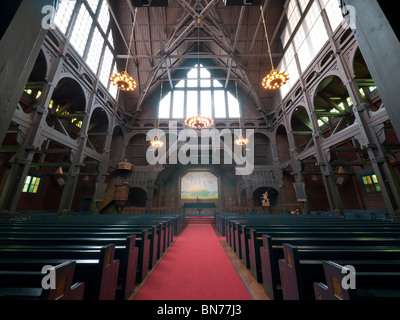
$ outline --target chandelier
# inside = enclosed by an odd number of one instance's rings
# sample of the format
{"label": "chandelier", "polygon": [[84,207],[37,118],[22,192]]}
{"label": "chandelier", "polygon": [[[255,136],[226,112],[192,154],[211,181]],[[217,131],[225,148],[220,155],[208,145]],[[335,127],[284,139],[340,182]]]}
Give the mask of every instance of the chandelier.
{"label": "chandelier", "polygon": [[[245,138],[241,135],[240,135],[238,139],[235,140],[235,144],[239,146],[245,146],[249,143],[249,139]],[[239,103],[239,101],[238,89],[237,82],[235,82],[236,94],[236,98]],[[243,117],[241,117],[240,121],[241,123],[241,127],[243,131],[244,128],[243,121]]]}
{"label": "chandelier", "polygon": [[214,123],[214,121],[213,120],[209,118],[204,116],[199,115],[186,119],[185,124],[185,125],[193,129],[206,129],[211,127]]}
{"label": "chandelier", "polygon": [[137,85],[136,81],[125,71],[123,72],[114,74],[110,79],[112,83],[120,89],[124,91],[133,91],[136,89]]}
{"label": "chandelier", "polygon": [[164,144],[164,142],[162,140],[161,141],[157,135],[150,143],[151,146],[157,148],[161,148]]}
{"label": "chandelier", "polygon": [[262,82],[262,86],[266,89],[271,89],[269,90],[277,89],[286,83],[288,79],[288,74],[286,73],[281,73],[274,69],[272,70],[271,70],[270,74],[265,77]]}
{"label": "chandelier", "polygon": [[[163,147],[164,143],[162,140],[160,140],[158,136],[154,136],[156,137],[151,141],[150,140],[150,145],[155,148],[159,148]],[[161,103],[162,98],[163,86],[163,82],[161,82],[160,91],[160,97],[159,99]],[[157,126],[156,128],[158,132],[159,126],[159,118],[157,122]]]}
{"label": "chandelier", "polygon": [[271,50],[267,32],[266,24],[265,20],[262,6],[260,4],[260,8],[264,27],[265,33],[265,37],[267,42],[269,55],[272,69],[269,75],[268,75],[264,78],[262,82],[262,86],[266,89],[274,90],[279,88],[285,84],[286,84],[287,80],[289,80],[289,74],[284,72],[280,72],[275,69],[274,67]]}
{"label": "chandelier", "polygon": [[127,59],[125,69],[125,71],[114,74],[110,77],[110,81],[117,87],[121,90],[126,91],[133,91],[136,89],[137,85],[136,81],[127,73],[128,64],[129,62],[129,58],[131,54],[131,51],[134,33],[135,26],[136,24],[137,8],[136,8],[133,22],[132,31],[130,39],[130,43],[129,45]]}
{"label": "chandelier", "polygon": [[239,138],[235,140],[235,144],[239,146],[244,146],[248,144],[249,143],[249,139],[245,138],[244,138],[241,134]]}

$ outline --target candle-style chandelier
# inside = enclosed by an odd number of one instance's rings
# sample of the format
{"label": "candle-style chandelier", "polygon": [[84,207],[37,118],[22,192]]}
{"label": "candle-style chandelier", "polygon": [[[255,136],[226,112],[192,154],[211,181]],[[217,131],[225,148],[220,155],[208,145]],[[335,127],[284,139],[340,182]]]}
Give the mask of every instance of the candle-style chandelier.
{"label": "candle-style chandelier", "polygon": [[[194,129],[198,129],[198,130],[210,128],[214,123],[214,120],[205,116],[203,116],[199,114],[199,115],[188,118],[185,121],[185,125],[190,128]],[[198,32],[198,60],[197,67],[200,68],[200,29],[199,26],[197,30]],[[197,20],[198,24],[202,23],[200,18]],[[199,1],[197,1],[197,5],[199,6]]]}
{"label": "candle-style chandelier", "polygon": [[213,120],[209,118],[204,116],[203,116],[200,115],[196,116],[186,119],[185,124],[187,126],[190,128],[195,129],[206,129],[211,127],[214,123],[214,121]]}
{"label": "candle-style chandelier", "polygon": [[261,14],[264,27],[266,42],[267,40],[268,51],[271,63],[272,70],[271,70],[270,74],[265,77],[262,82],[262,86],[266,89],[274,90],[279,88],[285,84],[286,84],[287,80],[289,80],[289,74],[285,72],[280,72],[275,69],[273,62],[271,50],[267,32],[266,23],[265,21],[263,9],[261,5],[260,6]]}
{"label": "candle-style chandelier", "polygon": [[[240,134],[239,138],[235,140],[235,144],[239,146],[245,146],[249,143],[249,139],[246,138],[241,135],[243,134]],[[236,98],[239,104],[239,98],[238,91],[237,82],[235,82],[236,94]],[[240,120],[241,126],[241,131],[245,130],[244,129],[243,118],[242,116]]]}
{"label": "candle-style chandelier", "polygon": [[235,144],[239,146],[244,146],[248,144],[249,142],[250,141],[246,138],[244,138],[241,134],[239,138],[235,140]]}
{"label": "candle-style chandelier", "polygon": [[157,148],[161,148],[164,144],[164,142],[157,137],[159,136],[156,136],[150,143],[151,146]]}
{"label": "candle-style chandelier", "polygon": [[137,85],[136,81],[127,73],[127,71],[129,60],[131,53],[132,44],[134,35],[134,31],[136,23],[137,9],[136,7],[133,22],[132,29],[128,51],[126,64],[125,69],[123,72],[119,72],[115,74],[114,74],[110,77],[110,81],[121,90],[126,91],[133,91],[136,89]]}
{"label": "candle-style chandelier", "polygon": [[[155,136],[153,140],[151,142],[150,140],[150,145],[155,148],[160,148],[164,146],[164,142],[161,140],[160,140],[158,136]],[[159,103],[161,103],[163,90],[163,82],[161,82],[160,91],[160,96]],[[156,128],[158,132],[159,126],[159,118],[157,121],[157,126]]]}

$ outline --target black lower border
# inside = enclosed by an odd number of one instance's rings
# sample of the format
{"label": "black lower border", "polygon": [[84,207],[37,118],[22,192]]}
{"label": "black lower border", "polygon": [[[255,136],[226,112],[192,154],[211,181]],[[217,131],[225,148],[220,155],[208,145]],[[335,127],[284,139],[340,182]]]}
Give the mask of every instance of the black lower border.
{"label": "black lower border", "polygon": [[379,313],[383,316],[389,314],[388,312],[397,310],[400,300],[366,301],[54,301],[50,302],[34,301],[0,301],[0,306],[3,312],[12,311],[12,316],[27,316],[31,317],[35,315],[50,317],[74,318],[89,317],[93,319],[107,319],[111,316],[113,320],[120,319],[220,319],[267,319],[267,317],[276,316],[288,319],[293,317],[298,318],[303,315],[309,318],[343,317],[348,318],[357,315],[357,317]]}

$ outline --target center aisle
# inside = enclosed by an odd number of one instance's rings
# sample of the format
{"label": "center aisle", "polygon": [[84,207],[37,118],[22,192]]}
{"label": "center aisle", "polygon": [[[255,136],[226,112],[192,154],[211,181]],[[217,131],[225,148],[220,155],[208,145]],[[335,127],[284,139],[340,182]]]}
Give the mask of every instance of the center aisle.
{"label": "center aisle", "polygon": [[252,300],[252,298],[226,253],[212,227],[211,224],[189,224],[178,238],[147,280],[133,300]]}

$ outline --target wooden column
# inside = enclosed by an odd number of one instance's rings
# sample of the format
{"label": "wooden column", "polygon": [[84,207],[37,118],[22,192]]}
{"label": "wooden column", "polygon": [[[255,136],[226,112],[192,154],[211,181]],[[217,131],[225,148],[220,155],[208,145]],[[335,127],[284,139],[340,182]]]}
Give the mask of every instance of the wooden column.
{"label": "wooden column", "polygon": [[[398,97],[400,85],[400,73],[396,71],[399,67],[400,63],[400,43],[397,37],[377,0],[370,0],[366,1],[358,0],[345,0],[344,3],[349,6],[353,6],[355,10],[355,16],[350,18],[354,19],[356,28],[353,31],[361,52],[379,92],[388,114],[398,137],[400,138],[400,114],[398,111]],[[395,7],[393,4],[393,9],[395,13]]]}
{"label": "wooden column", "polygon": [[2,143],[22,94],[33,68],[40,51],[43,42],[48,31],[42,28],[42,20],[46,17],[41,12],[43,7],[47,5],[53,5],[54,0],[23,0],[16,11],[8,6],[4,8],[10,10],[9,15],[15,14],[3,36],[0,41],[0,108],[1,112],[0,123],[0,143]]}
{"label": "wooden column", "polygon": [[84,166],[84,161],[86,157],[85,151],[88,138],[88,133],[87,135],[90,119],[88,114],[94,103],[96,96],[95,90],[93,90],[89,102],[88,106],[82,120],[82,124],[81,131],[78,136],[78,149],[73,155],[73,160],[67,174],[67,179],[64,188],[58,211],[58,214],[64,216],[69,214],[71,210],[73,199],[74,197],[81,168]]}
{"label": "wooden column", "polygon": [[[330,41],[332,46],[335,50],[335,56],[339,67],[339,71],[346,80],[345,85],[353,102],[353,111],[359,128],[360,136],[359,141],[363,149],[367,151],[374,170],[380,185],[383,198],[388,209],[391,214],[400,216],[400,186],[398,182],[394,171],[383,147],[380,142],[376,131],[368,126],[369,114],[369,106],[363,103],[357,84],[354,82],[348,66],[340,53],[338,48],[332,37],[333,33],[327,17],[326,11],[322,9],[322,16],[326,25]],[[360,7],[357,12],[359,13],[366,9],[366,7]],[[392,118],[386,105],[384,106],[392,121]],[[379,90],[378,86],[379,93],[385,93],[385,90]],[[372,75],[372,70],[370,70]],[[400,51],[399,56],[400,59]]]}
{"label": "wooden column", "polygon": [[[29,129],[27,136],[17,153],[5,186],[0,198],[0,209],[7,211],[12,214],[15,213],[21,195],[25,180],[30,168],[35,152],[36,151],[41,149],[43,141],[42,134],[42,129],[45,123],[48,112],[48,107],[55,89],[56,85],[53,81],[60,70],[63,60],[63,54],[60,54],[52,66],[48,76],[48,81],[44,88],[38,104],[35,109],[32,120],[32,125]],[[64,50],[62,47],[61,52]]]}

